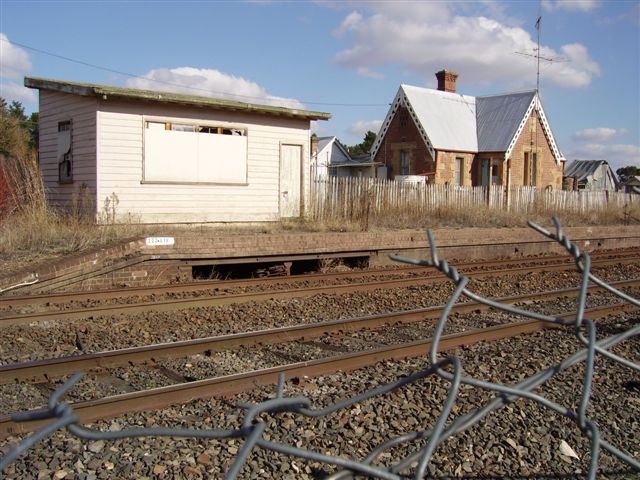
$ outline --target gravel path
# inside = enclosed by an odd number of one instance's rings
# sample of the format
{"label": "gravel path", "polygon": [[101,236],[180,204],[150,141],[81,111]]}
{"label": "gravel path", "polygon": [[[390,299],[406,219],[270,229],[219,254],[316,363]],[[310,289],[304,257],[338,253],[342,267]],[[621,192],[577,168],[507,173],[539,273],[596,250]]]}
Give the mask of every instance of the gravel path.
{"label": "gravel path", "polygon": [[[521,400],[489,416],[465,433],[452,437],[438,448],[428,471],[439,478],[490,476],[502,478],[543,478],[547,477],[582,478],[588,466],[588,443],[575,424],[529,401]],[[229,465],[241,444],[237,441],[202,441],[190,439],[130,439],[113,442],[84,442],[58,432],[50,440],[42,443],[12,465],[6,478],[201,478],[219,478]],[[263,417],[267,424],[266,438],[342,457],[361,458],[375,445],[393,436],[432,426],[447,393],[447,382],[434,376],[389,395],[360,403],[326,417],[307,419],[286,413]],[[574,352],[579,347],[570,329],[549,331],[458,349],[466,374],[493,381],[516,382]],[[588,410],[589,417],[596,421],[604,438],[636,457],[640,456],[640,394],[637,374],[600,358],[596,365],[592,400]],[[233,405],[241,401],[261,401],[273,394],[273,389],[262,388],[243,394],[232,402],[219,400],[199,401],[153,413],[135,414],[96,423],[96,428],[113,430],[138,426],[168,425],[195,428],[230,428],[239,426],[243,413]],[[425,358],[399,362],[387,362],[353,372],[311,379],[298,384],[287,382],[286,395],[306,395],[315,407],[326,405],[424,368],[427,364]],[[320,473],[331,471],[331,467],[263,451],[255,451],[242,471],[241,478],[319,478]],[[576,366],[556,376],[537,392],[575,409],[582,383],[582,366]],[[456,416],[478,407],[492,397],[491,392],[462,387],[452,414]],[[601,453],[599,478],[632,478],[636,473],[607,453]],[[600,322],[599,329],[603,334],[610,334],[638,323],[637,316],[619,315]],[[615,352],[639,362],[640,343],[637,337],[616,347]],[[393,449],[380,460],[384,463],[406,455],[412,446]],[[559,447],[563,440],[577,453],[577,459],[562,454]],[[5,449],[18,438],[12,438],[0,444]]]}

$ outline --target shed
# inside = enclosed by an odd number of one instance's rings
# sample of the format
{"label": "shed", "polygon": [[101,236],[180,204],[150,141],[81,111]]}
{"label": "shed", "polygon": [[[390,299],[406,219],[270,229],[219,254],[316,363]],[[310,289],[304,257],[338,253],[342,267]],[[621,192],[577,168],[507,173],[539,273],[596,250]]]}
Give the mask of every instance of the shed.
{"label": "shed", "polygon": [[327,176],[331,174],[330,168],[339,164],[343,164],[349,162],[351,158],[348,152],[338,140],[336,136],[329,136],[316,138],[317,144],[317,148],[312,147],[312,168],[316,176]]}
{"label": "shed", "polygon": [[40,163],[48,199],[52,205],[68,207],[81,198],[88,198],[89,208],[99,220],[152,223],[267,221],[302,215],[309,192],[310,121],[330,119],[330,114],[276,106],[245,103],[223,99],[93,84],[26,77],[25,86],[39,90]]}
{"label": "shed", "polygon": [[627,178],[622,185],[622,187],[625,193],[629,193],[640,194],[640,176],[632,176]]}
{"label": "shed", "polygon": [[567,168],[564,174],[565,179],[573,179],[573,182],[565,182],[565,184],[569,183],[573,183],[573,189],[578,190],[597,190],[616,191],[620,188],[618,182],[607,161],[603,160],[574,160]]}

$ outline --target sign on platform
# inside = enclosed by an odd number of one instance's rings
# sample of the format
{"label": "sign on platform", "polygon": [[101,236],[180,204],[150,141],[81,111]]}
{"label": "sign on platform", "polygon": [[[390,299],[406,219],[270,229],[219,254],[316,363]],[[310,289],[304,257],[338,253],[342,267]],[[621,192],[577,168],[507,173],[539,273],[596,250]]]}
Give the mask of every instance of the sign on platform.
{"label": "sign on platform", "polygon": [[170,246],[175,244],[175,240],[174,237],[146,237],[145,242],[147,246]]}

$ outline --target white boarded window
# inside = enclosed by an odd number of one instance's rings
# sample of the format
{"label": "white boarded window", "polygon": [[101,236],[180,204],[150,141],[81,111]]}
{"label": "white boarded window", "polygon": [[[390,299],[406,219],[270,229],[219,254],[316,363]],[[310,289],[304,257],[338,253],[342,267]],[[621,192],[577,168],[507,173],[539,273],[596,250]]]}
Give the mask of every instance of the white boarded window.
{"label": "white boarded window", "polygon": [[223,183],[246,183],[247,173],[247,139],[246,130],[218,126],[174,123],[159,121],[146,121],[144,136],[144,181],[151,182]]}

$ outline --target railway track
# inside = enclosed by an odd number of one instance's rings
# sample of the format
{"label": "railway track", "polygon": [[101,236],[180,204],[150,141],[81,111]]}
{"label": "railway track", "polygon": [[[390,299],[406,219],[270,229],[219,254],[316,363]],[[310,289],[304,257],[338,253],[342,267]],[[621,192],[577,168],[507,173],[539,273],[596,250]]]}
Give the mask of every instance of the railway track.
{"label": "railway track", "polygon": [[[235,348],[314,338],[327,334],[339,332],[345,333],[365,329],[374,329],[384,326],[438,319],[444,306],[436,306],[421,309],[309,324],[300,325],[196,339],[78,355],[4,365],[0,365],[0,385],[27,380],[34,381],[49,381],[69,373],[114,367],[157,360],[163,358],[183,357],[207,351],[217,351]],[[555,291],[505,297],[494,299],[502,303],[511,305],[545,301],[565,297],[576,297],[579,292],[579,288],[569,288]],[[465,302],[454,306],[451,312],[461,314],[488,311],[488,306],[475,302]],[[635,287],[640,286],[640,278],[612,283],[616,288]],[[588,289],[590,293],[600,292],[605,289],[593,286]],[[629,307],[611,306],[611,312]]]}
{"label": "railway track", "polygon": [[[244,288],[258,286],[297,284],[304,282],[325,282],[353,278],[368,278],[383,275],[398,275],[421,274],[429,272],[437,273],[432,269],[421,267],[403,267],[395,269],[381,269],[292,276],[285,276],[231,280],[222,280],[204,281],[149,287],[131,287],[101,290],[66,292],[16,296],[12,295],[0,296],[0,309],[29,305],[29,306],[87,301],[106,300],[169,294],[192,293],[214,289]],[[493,260],[489,262],[470,262],[455,264],[459,271],[469,273],[478,270],[488,270],[486,275],[491,275],[490,268],[503,265],[524,264],[533,269],[546,267],[559,269],[563,265],[573,265],[572,261],[564,255],[533,258]],[[640,249],[630,249],[621,253],[603,252],[590,255],[593,263],[613,261],[630,262],[639,257]],[[496,273],[504,270],[495,269]]]}
{"label": "railway track", "polygon": [[[171,405],[208,397],[233,395],[259,386],[275,384],[279,376],[284,374],[286,378],[304,378],[330,374],[340,371],[350,371],[384,361],[391,361],[423,356],[432,347],[432,338],[361,351],[303,362],[295,362],[280,366],[173,385],[112,396],[95,400],[72,403],[73,408],[81,424],[133,412],[159,409]],[[441,338],[438,351],[445,351],[485,341],[493,341],[539,331],[548,328],[562,328],[558,325],[535,320],[525,320],[447,335]],[[28,432],[43,427],[48,421],[37,420],[26,423],[15,422],[10,415],[0,416],[0,437]],[[626,304],[616,304],[584,310],[585,318],[597,319],[613,313],[637,310],[637,307]],[[575,311],[556,316],[560,318],[569,319],[575,317]]]}
{"label": "railway track", "polygon": [[[371,291],[379,289],[398,288],[442,283],[447,280],[438,274],[431,276],[420,276],[380,281],[308,287],[234,294],[223,294],[215,296],[134,303],[129,304],[123,303],[111,304],[95,307],[28,313],[24,314],[0,316],[0,327],[14,325],[27,325],[35,322],[75,320],[107,315],[129,315],[146,312],[164,312],[203,307],[221,306],[273,299],[287,299],[307,297],[319,294],[340,294]],[[563,261],[559,263],[544,264],[534,268],[530,266],[514,268],[487,270],[466,273],[470,278],[488,278],[522,273],[573,270],[576,266],[571,262]],[[592,267],[603,267],[608,265],[637,263],[637,254],[611,258],[599,258],[592,261]],[[303,280],[320,282],[338,278],[347,278],[353,272],[343,274],[310,275]],[[259,284],[277,285],[278,280],[252,279],[231,283],[237,285],[249,286]],[[391,274],[397,275],[399,271],[418,273],[428,271],[423,267],[393,270]],[[358,272],[359,276],[381,275],[375,272]],[[216,288],[221,287],[223,283],[227,289],[230,285],[225,282],[215,282]],[[25,304],[26,298],[18,297],[19,304]],[[43,297],[39,296],[37,301],[42,301]],[[114,291],[104,292],[111,295]],[[144,289],[148,292],[154,289]],[[48,296],[49,300],[55,297]]]}

